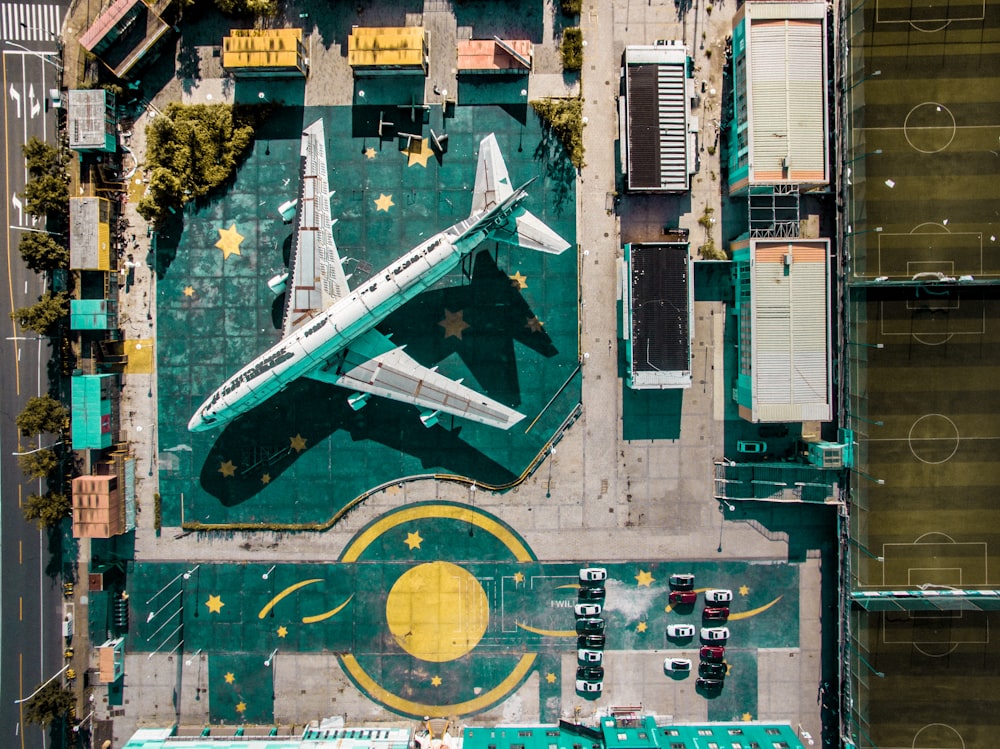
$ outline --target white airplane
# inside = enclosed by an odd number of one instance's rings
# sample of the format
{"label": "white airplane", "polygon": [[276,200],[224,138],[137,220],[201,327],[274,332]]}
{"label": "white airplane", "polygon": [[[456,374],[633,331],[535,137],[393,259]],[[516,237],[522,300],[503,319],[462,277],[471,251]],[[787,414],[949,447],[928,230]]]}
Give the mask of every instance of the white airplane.
{"label": "white airplane", "polygon": [[296,247],[287,294],[282,340],[231,377],[198,408],[188,424],[189,431],[203,431],[226,424],[261,403],[303,376],[356,391],[347,399],[354,410],[360,409],[372,394],[418,406],[425,426],[433,426],[441,412],[507,430],[525,416],[416,361],[374,328],[386,316],[439,281],[484,240],[489,238],[559,255],[570,245],[522,206],[528,183],[514,190],[494,134],[481,140],[471,215],[425,241],[351,291],[332,233],[323,120],[317,120],[303,132],[301,154],[305,163],[296,221]]}

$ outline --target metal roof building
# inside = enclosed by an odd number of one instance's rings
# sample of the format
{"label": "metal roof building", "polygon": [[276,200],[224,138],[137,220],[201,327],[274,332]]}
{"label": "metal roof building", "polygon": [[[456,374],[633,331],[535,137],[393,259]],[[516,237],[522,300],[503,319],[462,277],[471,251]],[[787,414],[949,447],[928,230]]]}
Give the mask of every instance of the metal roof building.
{"label": "metal roof building", "polygon": [[746,239],[732,245],[736,287],[736,310],[738,318],[738,377],[735,395],[741,417],[753,422],[828,421],[832,419],[830,361],[829,267],[828,263],[829,239],[797,239],[783,240]]}
{"label": "metal roof building", "polygon": [[746,0],[733,19],[733,120],[730,128],[729,183],[730,194],[739,193],[756,184],[796,184],[808,189],[828,184],[827,37],[827,4],[823,2],[776,2],[772,0]]}
{"label": "metal roof building", "polygon": [[93,270],[110,271],[113,267],[113,259],[110,246],[110,204],[107,199],[98,197],[71,197],[69,201],[70,205],[70,270]]}
{"label": "metal roof building", "polygon": [[413,26],[411,27],[353,27],[348,39],[348,63],[356,75],[412,73],[426,74],[428,62],[428,39],[426,31],[423,27]]}
{"label": "metal roof building", "polygon": [[627,244],[625,248],[625,262],[627,273],[623,291],[623,330],[628,368],[626,382],[632,389],[662,389],[687,388],[691,386],[691,344],[693,329],[693,282],[688,243]]}
{"label": "metal roof building", "polygon": [[70,148],[77,151],[90,151],[113,152],[117,149],[115,107],[115,99],[114,94],[103,89],[71,89],[68,94],[67,125]]}
{"label": "metal roof building", "polygon": [[620,146],[623,150],[621,161],[628,191],[659,192],[687,192],[690,188],[690,177],[696,169],[697,155],[696,143],[698,122],[690,113],[690,101],[693,90],[693,82],[688,73],[687,48],[679,42],[649,46],[627,46],[624,56],[625,95],[620,98]]}
{"label": "metal roof building", "polygon": [[232,29],[229,36],[224,37],[222,61],[224,70],[245,77],[277,77],[297,74],[307,75],[306,53],[302,41],[302,28],[283,28],[281,29]]}

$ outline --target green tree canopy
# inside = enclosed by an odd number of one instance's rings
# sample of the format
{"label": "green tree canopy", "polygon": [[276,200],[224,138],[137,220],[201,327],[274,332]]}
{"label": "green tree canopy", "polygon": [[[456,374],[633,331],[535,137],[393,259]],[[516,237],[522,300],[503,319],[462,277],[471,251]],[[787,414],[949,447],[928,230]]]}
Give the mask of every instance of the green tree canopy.
{"label": "green tree canopy", "polygon": [[72,506],[70,498],[58,492],[50,491],[43,495],[32,494],[28,496],[22,507],[23,514],[26,521],[37,521],[38,529],[46,529],[54,526],[72,513]]}
{"label": "green tree canopy", "polygon": [[567,98],[548,98],[531,101],[531,104],[543,122],[563,144],[568,152],[573,166],[578,169],[583,166],[584,150],[582,138],[583,125],[582,116],[582,101],[580,97],[571,97]]}
{"label": "green tree canopy", "polygon": [[19,251],[27,267],[36,272],[68,267],[69,261],[69,250],[50,236],[52,235],[41,232],[25,231],[19,244]]}
{"label": "green tree canopy", "polygon": [[66,158],[64,152],[56,146],[46,143],[33,135],[22,147],[28,170],[34,176],[39,176],[47,174],[57,176],[61,175],[66,162]]}
{"label": "green tree canopy", "polygon": [[31,397],[24,408],[16,418],[16,424],[24,436],[31,436],[43,432],[58,433],[62,431],[68,413],[65,407],[57,400],[48,395]]}
{"label": "green tree canopy", "polygon": [[25,703],[24,712],[24,717],[27,722],[45,727],[54,721],[67,715],[70,710],[75,704],[76,698],[73,692],[63,687],[57,680],[53,680],[39,691],[32,699]]}
{"label": "green tree canopy", "polygon": [[60,320],[68,315],[69,307],[67,295],[63,292],[53,294],[47,291],[35,305],[18,309],[10,313],[11,318],[19,323],[22,327],[42,335],[48,335]]}
{"label": "green tree canopy", "polygon": [[68,215],[69,203],[68,185],[63,175],[42,174],[29,180],[24,189],[26,211],[35,215],[45,215],[49,217]]}
{"label": "green tree canopy", "polygon": [[53,450],[46,448],[40,450],[22,455],[18,458],[19,465],[23,472],[33,478],[44,479],[59,465],[59,458]]}
{"label": "green tree canopy", "polygon": [[251,125],[236,120],[231,106],[222,104],[206,105],[186,105],[171,103],[147,128],[147,165],[150,169],[149,188],[137,207],[138,212],[149,221],[162,221],[171,209],[176,210],[190,200],[204,196],[231,178],[240,159],[252,143],[254,131]]}
{"label": "green tree canopy", "polygon": [[216,7],[224,13],[231,14],[250,14],[267,17],[273,17],[277,15],[278,9],[277,0],[215,0]]}

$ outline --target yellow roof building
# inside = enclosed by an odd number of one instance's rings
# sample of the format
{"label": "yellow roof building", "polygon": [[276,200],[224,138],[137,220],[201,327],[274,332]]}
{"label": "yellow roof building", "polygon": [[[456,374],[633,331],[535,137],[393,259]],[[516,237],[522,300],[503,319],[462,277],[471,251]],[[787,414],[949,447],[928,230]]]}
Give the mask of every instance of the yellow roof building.
{"label": "yellow roof building", "polygon": [[294,28],[282,29],[233,29],[223,41],[223,66],[225,70],[244,76],[273,76],[291,73],[307,75],[307,63],[302,42],[302,30]]}
{"label": "yellow roof building", "polygon": [[400,27],[376,28],[354,27],[348,39],[348,63],[355,71],[380,72],[390,72],[405,71],[426,73],[428,51],[426,30],[422,27]]}

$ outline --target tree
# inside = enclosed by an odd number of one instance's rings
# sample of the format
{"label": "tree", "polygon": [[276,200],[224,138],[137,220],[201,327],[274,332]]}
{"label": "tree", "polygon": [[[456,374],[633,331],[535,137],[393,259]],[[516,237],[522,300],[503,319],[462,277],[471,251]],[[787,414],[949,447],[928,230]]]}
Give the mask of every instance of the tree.
{"label": "tree", "polygon": [[57,400],[48,395],[31,397],[22,411],[16,418],[16,424],[24,436],[31,436],[42,432],[57,433],[62,431],[68,413],[65,407]]}
{"label": "tree", "polygon": [[42,335],[47,335],[61,319],[68,315],[69,309],[68,299],[64,292],[53,294],[47,291],[35,305],[18,309],[10,313],[11,318],[16,321],[23,327]]}
{"label": "tree", "polygon": [[47,174],[54,175],[61,175],[66,162],[65,153],[56,147],[33,136],[22,148],[28,170],[34,176],[39,176]]}
{"label": "tree", "polygon": [[42,174],[28,181],[24,190],[26,212],[36,215],[57,216],[65,216],[68,212],[69,201],[68,186],[65,177],[51,174]]}
{"label": "tree", "polygon": [[571,97],[567,98],[548,98],[532,101],[531,104],[542,121],[563,144],[568,152],[573,165],[578,169],[583,166],[584,149],[582,139],[583,124],[582,117],[582,101],[580,97]]}
{"label": "tree", "polygon": [[278,11],[278,7],[277,0],[215,0],[216,7],[224,13],[231,14],[251,14],[266,17],[274,17]]}
{"label": "tree", "polygon": [[186,105],[172,103],[147,126],[147,166],[150,171],[148,190],[136,209],[147,220],[159,223],[190,200],[202,197],[232,178],[238,163],[253,141],[254,130],[247,118],[235,116],[233,107],[221,104],[207,105]]}
{"label": "tree", "polygon": [[49,491],[42,495],[33,494],[28,496],[22,507],[23,514],[26,521],[36,521],[39,529],[46,529],[58,525],[62,519],[70,515],[72,511],[72,506],[70,498],[58,492]]}
{"label": "tree", "polygon": [[581,70],[583,63],[583,40],[581,28],[576,27],[565,29],[561,45],[561,54],[564,70],[572,72]]}
{"label": "tree", "polygon": [[63,687],[57,680],[53,680],[39,691],[32,699],[25,703],[24,716],[27,722],[45,727],[54,721],[67,715],[76,704],[76,697],[72,691]]}
{"label": "tree", "polygon": [[59,458],[53,450],[45,448],[43,449],[21,455],[18,459],[19,465],[23,472],[33,478],[42,479],[47,477],[59,464]]}
{"label": "tree", "polygon": [[24,233],[19,244],[19,251],[28,268],[37,272],[69,267],[69,250],[46,233],[29,231]]}

